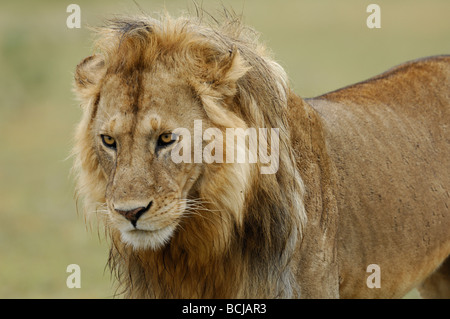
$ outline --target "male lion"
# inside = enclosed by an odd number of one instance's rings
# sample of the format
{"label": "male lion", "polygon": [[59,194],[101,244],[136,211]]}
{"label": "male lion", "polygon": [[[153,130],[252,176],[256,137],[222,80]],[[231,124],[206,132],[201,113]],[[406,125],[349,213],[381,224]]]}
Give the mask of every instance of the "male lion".
{"label": "male lion", "polygon": [[[404,64],[374,78],[313,99],[303,100],[291,92],[284,70],[270,58],[256,39],[256,33],[232,17],[217,25],[204,25],[200,18],[115,18],[98,31],[98,53],[83,60],[76,68],[75,90],[82,103],[83,115],[76,132],[75,161],[78,194],[84,199],[87,211],[95,211],[103,220],[111,241],[109,265],[117,277],[122,294],[131,298],[291,298],[397,298],[418,286],[424,297],[450,297],[450,210],[450,56],[432,57]],[[274,174],[262,174],[263,162],[223,163],[216,161],[175,162],[170,155],[182,144],[190,146],[191,141],[175,132],[181,127],[195,136],[194,121],[202,122],[202,134],[208,127],[225,134],[227,128],[241,128],[241,136],[249,128],[278,129],[279,146],[268,145],[268,152],[278,156],[279,164]],[[368,265],[378,265],[379,287],[370,286]],[[209,140],[204,139],[194,146],[205,147]],[[259,140],[269,142],[268,135]]]}

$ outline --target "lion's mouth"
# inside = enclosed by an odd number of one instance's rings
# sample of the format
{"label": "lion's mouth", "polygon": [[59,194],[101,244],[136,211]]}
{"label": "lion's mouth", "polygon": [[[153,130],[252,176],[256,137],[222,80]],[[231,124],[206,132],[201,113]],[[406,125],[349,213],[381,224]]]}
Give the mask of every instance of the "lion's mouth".
{"label": "lion's mouth", "polygon": [[165,227],[157,229],[144,229],[136,227],[137,228],[131,229],[133,230],[125,231],[129,233],[140,234],[144,234],[142,235],[149,234],[155,234],[164,230],[164,229],[168,227]]}
{"label": "lion's mouth", "polygon": [[163,227],[155,229],[145,229],[137,227],[129,230],[121,231],[121,240],[125,243],[131,246],[135,249],[151,249],[155,250],[165,245],[169,241],[173,234],[176,227],[172,223],[170,225]]}

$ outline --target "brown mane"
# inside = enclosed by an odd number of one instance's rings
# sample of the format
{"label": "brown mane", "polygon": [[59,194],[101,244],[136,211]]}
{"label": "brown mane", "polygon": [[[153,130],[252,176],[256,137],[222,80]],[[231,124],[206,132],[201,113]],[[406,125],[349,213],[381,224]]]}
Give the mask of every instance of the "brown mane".
{"label": "brown mane", "polygon": [[[186,79],[202,102],[209,117],[217,127],[260,127],[280,129],[280,164],[276,174],[259,174],[259,167],[250,169],[249,177],[237,183],[247,188],[242,209],[236,210],[233,205],[241,200],[242,192],[233,176],[242,176],[233,165],[207,167],[197,188],[197,196],[220,213],[212,214],[207,219],[192,217],[184,219],[179,231],[166,247],[158,251],[136,251],[122,243],[118,233],[109,228],[112,245],[108,264],[116,275],[122,292],[129,297],[222,297],[241,296],[292,297],[297,288],[290,263],[293,250],[301,238],[302,226],[305,220],[302,198],[303,185],[295,166],[286,119],[288,90],[284,71],[264,53],[254,37],[254,32],[242,26],[238,19],[230,20],[221,25],[206,26],[195,19],[175,19],[165,16],[158,20],[147,18],[128,18],[111,20],[103,27],[98,29],[97,56],[80,64],[76,76],[77,92],[92,116],[95,112],[103,77],[112,74],[141,76],[143,72],[154,67],[156,60],[172,68],[183,68]],[[80,172],[78,192],[89,206],[104,202],[103,191],[106,182],[100,171],[94,150],[88,144],[89,116],[79,126],[75,151],[77,158],[76,166]],[[92,68],[82,67],[97,59],[95,73],[101,75],[94,85],[86,85],[86,78],[91,78]],[[223,107],[223,102],[227,103],[228,110]],[[203,214],[200,207],[196,213]]]}

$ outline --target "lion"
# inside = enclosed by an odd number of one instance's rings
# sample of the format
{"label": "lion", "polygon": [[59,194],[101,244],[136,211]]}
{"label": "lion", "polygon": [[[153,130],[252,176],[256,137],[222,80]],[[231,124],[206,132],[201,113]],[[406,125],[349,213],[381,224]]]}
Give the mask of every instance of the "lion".
{"label": "lion", "polygon": [[[110,243],[109,266],[117,281],[117,294],[127,298],[399,298],[417,286],[423,297],[441,298],[450,297],[450,194],[450,56],[436,56],[406,63],[373,78],[315,98],[303,99],[293,93],[286,73],[258,39],[258,33],[243,24],[239,18],[229,15],[221,22],[207,23],[200,17],[116,17],[97,29],[96,52],[76,66],[74,89],[80,101],[83,114],[76,130],[74,148],[77,194],[83,200],[85,212],[93,212],[104,224]],[[196,146],[205,147],[213,139],[196,141],[177,133],[180,127],[195,136],[194,121],[202,121],[201,134],[214,127],[216,136],[230,128],[246,130],[250,128],[276,129],[277,147],[270,143],[266,151],[278,156],[277,171],[271,174],[262,173],[265,162],[175,161],[170,157],[184,145],[183,154],[189,156]],[[379,281],[377,288],[370,284],[370,265],[377,265]],[[226,142],[218,137],[215,146]],[[242,150],[250,151],[248,140]],[[225,154],[210,152],[219,158]],[[269,142],[269,135],[260,139]]]}

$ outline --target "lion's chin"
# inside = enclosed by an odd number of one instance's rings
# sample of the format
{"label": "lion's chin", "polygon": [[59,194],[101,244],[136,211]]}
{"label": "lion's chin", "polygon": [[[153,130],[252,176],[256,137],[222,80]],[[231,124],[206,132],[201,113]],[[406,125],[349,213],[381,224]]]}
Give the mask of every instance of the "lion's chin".
{"label": "lion's chin", "polygon": [[136,229],[124,231],[121,231],[121,239],[125,244],[130,245],[133,249],[137,250],[141,250],[148,249],[156,250],[164,246],[169,241],[173,234],[175,227],[169,226],[156,230],[144,230]]}

